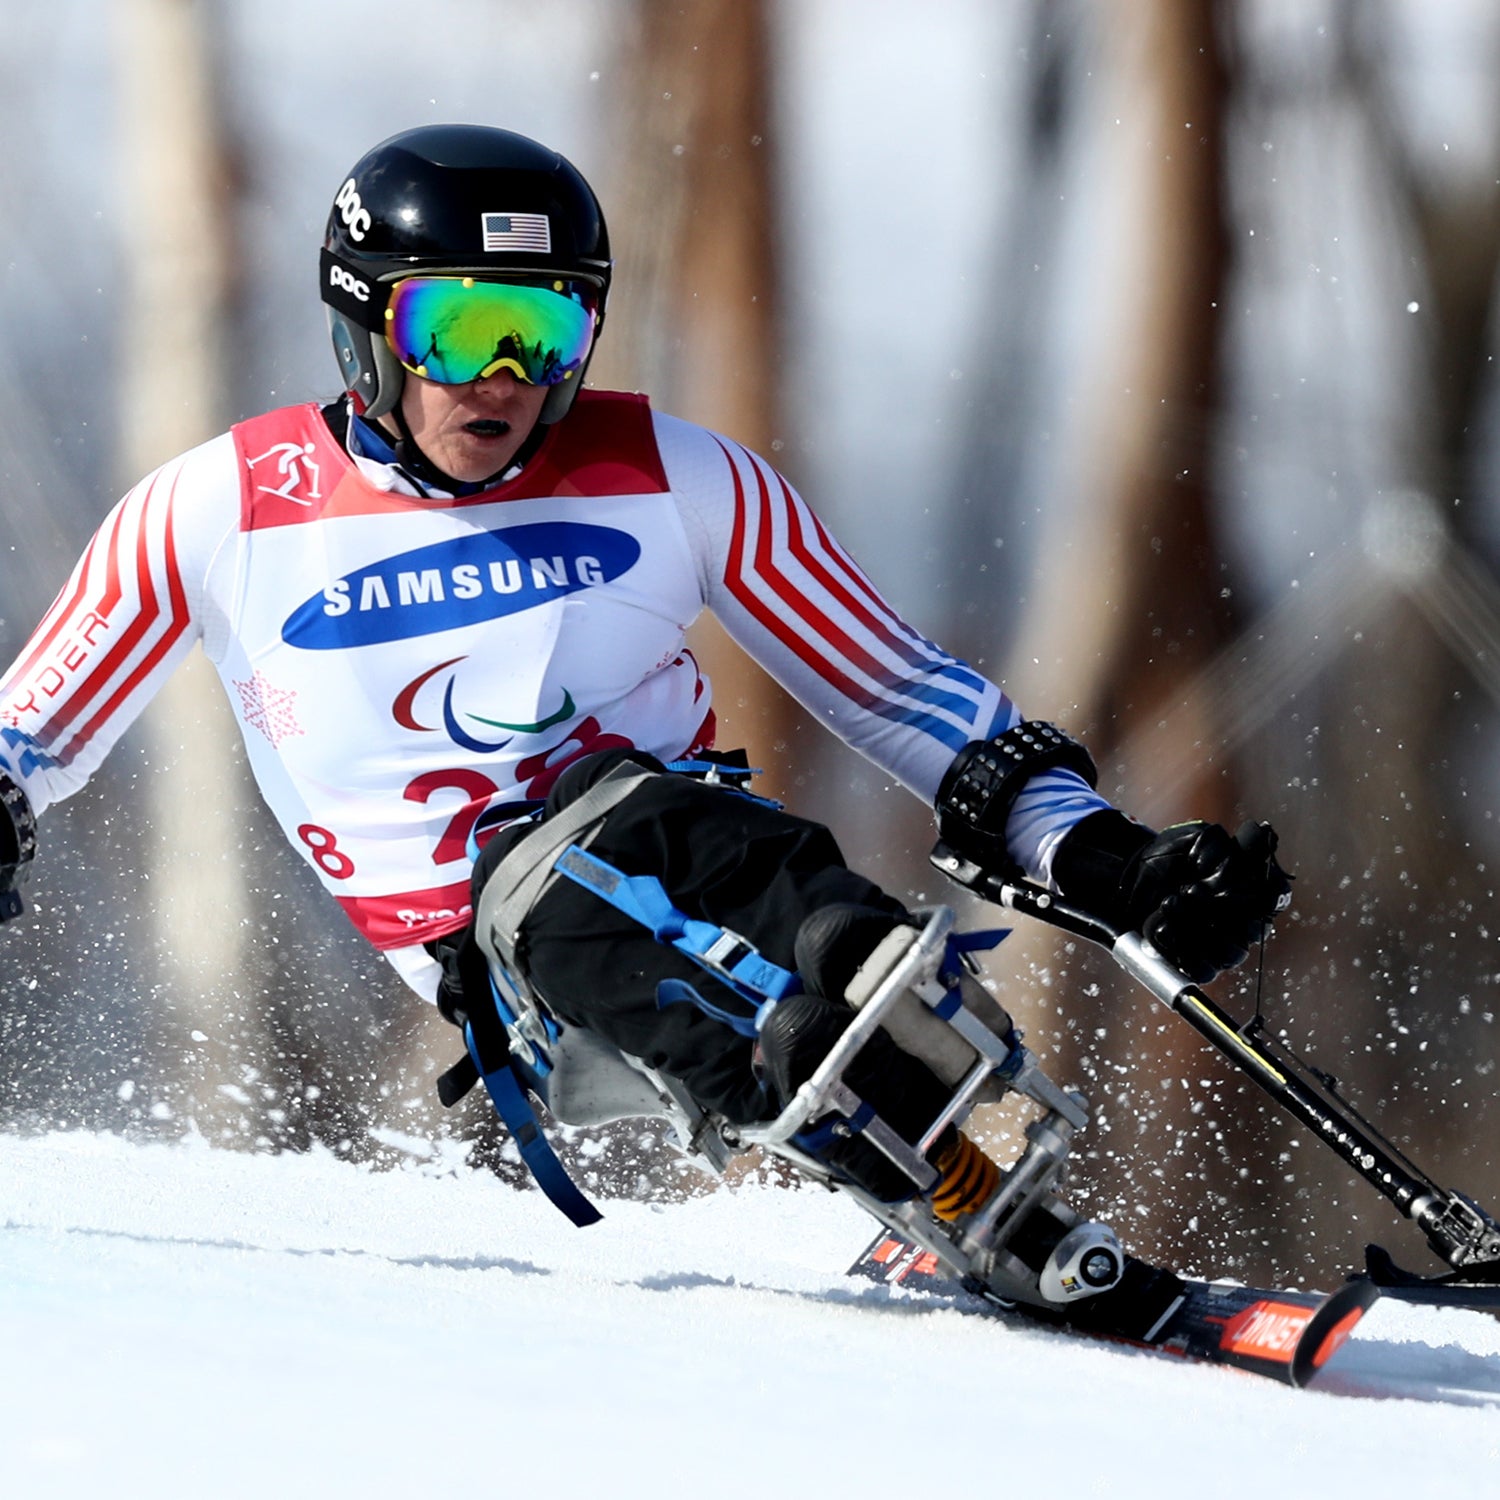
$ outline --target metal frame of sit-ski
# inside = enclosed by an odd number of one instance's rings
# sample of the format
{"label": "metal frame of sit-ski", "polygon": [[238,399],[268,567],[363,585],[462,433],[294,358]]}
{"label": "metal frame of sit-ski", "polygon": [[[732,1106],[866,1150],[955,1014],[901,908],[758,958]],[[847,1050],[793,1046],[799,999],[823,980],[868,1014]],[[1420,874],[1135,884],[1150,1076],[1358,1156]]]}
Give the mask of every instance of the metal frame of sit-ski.
{"label": "metal frame of sit-ski", "polygon": [[[811,1122],[832,1113],[852,1121],[866,1106],[842,1079],[846,1068],[904,995],[915,994],[934,1011],[945,990],[932,983],[944,961],[956,918],[952,908],[936,905],[915,911],[924,924],[906,953],[887,974],[821,1064],[775,1121],[760,1126],[723,1127],[743,1146],[759,1146],[851,1196],[871,1214],[906,1239],[928,1250],[968,1285],[1006,1300],[1038,1301],[1036,1274],[1006,1249],[1011,1236],[1035,1206],[1058,1187],[1074,1134],[1089,1122],[1088,1104],[1082,1095],[1059,1088],[1013,1031],[1011,1046],[963,1006],[945,1020],[979,1056],[914,1146],[910,1145],[877,1116],[862,1127],[862,1135],[910,1177],[922,1196],[888,1204],[838,1176],[794,1144],[793,1138]],[[988,1081],[998,1076],[1008,1091],[1030,1099],[1044,1111],[1024,1128],[1028,1144],[1015,1164],[1002,1172],[998,1187],[978,1211],[950,1224],[935,1217],[927,1197],[939,1176],[924,1155],[948,1125],[963,1126]]]}
{"label": "metal frame of sit-ski", "polygon": [[[935,981],[957,921],[952,907],[938,906],[917,909],[922,925],[910,947],[883,978],[827,1056],[778,1117],[765,1124],[735,1125],[700,1109],[680,1083],[577,1028],[566,1028],[550,1045],[552,1069],[536,1089],[556,1119],[577,1126],[642,1115],[664,1119],[672,1128],[679,1149],[721,1175],[733,1156],[757,1147],[794,1166],[802,1175],[849,1196],[896,1234],[930,1252],[969,1287],[1001,1300],[1038,1301],[1037,1276],[1007,1249],[1009,1240],[1034,1207],[1057,1190],[1074,1134],[1089,1122],[1087,1100],[1054,1084],[1014,1031],[1010,1045],[962,1005],[941,1017],[934,1006],[947,992]],[[851,1135],[867,1104],[843,1081],[846,1068],[907,993],[917,995],[975,1051],[977,1058],[915,1145],[909,1144],[876,1114],[857,1126],[860,1134],[912,1180],[913,1196],[895,1204],[881,1201],[800,1147],[794,1139],[812,1123],[834,1114]],[[924,1154],[949,1125],[962,1126],[992,1078],[1039,1106],[1042,1113],[1026,1125],[1027,1147],[980,1209],[951,1224],[936,1218],[928,1197],[939,1176]],[[541,1016],[527,1016],[523,1010],[511,1032],[524,1063],[540,1043]],[[574,1108],[556,1093],[570,1071],[592,1074],[588,1105]],[[612,1059],[616,1071],[601,1084],[598,1069],[607,1073]]]}

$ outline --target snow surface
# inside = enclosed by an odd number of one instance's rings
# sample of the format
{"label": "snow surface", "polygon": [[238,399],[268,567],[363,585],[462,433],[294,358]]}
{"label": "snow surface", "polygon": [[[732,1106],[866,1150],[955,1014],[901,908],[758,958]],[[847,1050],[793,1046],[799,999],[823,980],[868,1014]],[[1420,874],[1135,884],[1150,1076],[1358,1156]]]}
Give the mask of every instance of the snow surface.
{"label": "snow surface", "polygon": [[1490,1494],[1500,1446],[1500,1325],[1482,1315],[1379,1305],[1322,1377],[1337,1394],[1292,1391],[1254,1377],[973,1317],[843,1278],[873,1227],[851,1206],[822,1193],[746,1185],[672,1206],[608,1203],[603,1224],[577,1232],[539,1198],[467,1167],[453,1146],[396,1171],[374,1172],[322,1155],[266,1157],[76,1133],[0,1142],[0,1496],[294,1497],[444,1495],[587,1497],[978,1494],[1027,1496],[1406,1497],[1432,1490]]}

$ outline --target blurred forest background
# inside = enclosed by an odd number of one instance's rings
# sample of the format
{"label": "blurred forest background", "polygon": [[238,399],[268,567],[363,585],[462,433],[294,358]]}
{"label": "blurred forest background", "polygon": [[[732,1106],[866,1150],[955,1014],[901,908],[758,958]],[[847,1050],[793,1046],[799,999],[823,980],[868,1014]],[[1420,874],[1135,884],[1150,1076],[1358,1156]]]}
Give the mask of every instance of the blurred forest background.
{"label": "blurred forest background", "polygon": [[[1259,981],[1268,1022],[1314,1055],[1443,1182],[1500,1201],[1497,1084],[1500,626],[1495,288],[1500,242],[1500,13],[1482,0],[643,0],[362,0],[0,0],[0,659],[14,657],[113,497],[153,464],[257,411],[336,390],[314,271],[327,206],[351,162],[381,137],[420,121],[500,123],[555,144],[591,177],[611,219],[618,289],[592,378],[734,435],[778,462],[912,623],[1090,742],[1108,793],[1145,820],[1271,818],[1299,883]],[[13,1130],[75,1125],[394,1161],[441,1133],[497,1147],[479,1101],[445,1121],[431,1092],[457,1041],[358,941],[258,805],[211,673],[188,667],[85,791],[47,817],[35,915],[0,936],[0,1125]],[[1372,1236],[1390,1237],[1395,1217],[1097,957],[1018,933],[990,965],[999,990],[1059,1077],[1086,1087],[1099,1111],[1074,1183],[1142,1252],[1239,1275],[1329,1278]],[[709,640],[724,744],[745,743],[795,810],[832,823],[852,862],[910,900],[952,899],[926,864],[931,816]],[[671,1182],[625,1132],[587,1158],[617,1186]],[[1216,987],[1231,1009],[1257,1003],[1253,971]]]}

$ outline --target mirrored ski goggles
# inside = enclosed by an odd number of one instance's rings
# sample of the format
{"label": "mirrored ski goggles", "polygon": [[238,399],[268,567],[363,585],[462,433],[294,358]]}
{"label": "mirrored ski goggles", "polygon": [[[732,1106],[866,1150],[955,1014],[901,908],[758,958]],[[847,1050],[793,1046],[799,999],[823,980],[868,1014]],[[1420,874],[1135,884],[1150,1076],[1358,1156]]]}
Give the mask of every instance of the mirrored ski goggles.
{"label": "mirrored ski goggles", "polygon": [[580,369],[590,349],[597,320],[597,300],[588,285],[556,279],[536,286],[452,276],[410,278],[395,283],[385,314],[385,339],[402,366],[420,377],[444,384],[462,384],[507,370],[524,382],[548,387],[569,379]]}

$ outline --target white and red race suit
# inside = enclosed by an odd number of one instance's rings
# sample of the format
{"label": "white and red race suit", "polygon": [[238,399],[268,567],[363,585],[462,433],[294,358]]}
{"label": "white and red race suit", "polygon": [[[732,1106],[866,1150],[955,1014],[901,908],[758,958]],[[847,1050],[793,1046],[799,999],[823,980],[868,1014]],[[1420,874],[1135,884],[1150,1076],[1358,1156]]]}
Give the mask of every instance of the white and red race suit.
{"label": "white and red race suit", "polygon": [[[929,802],[957,750],[1014,724],[1021,715],[996,686],[906,626],[781,476],[734,441],[652,411],[644,397],[584,391],[519,473],[472,497],[421,494],[398,468],[348,454],[314,403],[268,412],[160,467],[114,507],[0,687],[0,761],[23,785],[37,812],[80,787],[196,640],[214,664],[239,723],[259,789],[285,832],[357,927],[430,1000],[439,971],[420,944],[464,925],[475,824],[498,825],[542,798],[564,765],[591,751],[632,744],[667,761],[712,744],[711,690],[684,641],[702,608],[826,726]],[[1013,854],[1043,879],[1061,834],[1104,803],[1072,774],[1054,770],[1029,782],[1008,827]]]}

